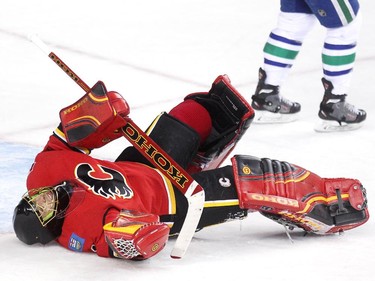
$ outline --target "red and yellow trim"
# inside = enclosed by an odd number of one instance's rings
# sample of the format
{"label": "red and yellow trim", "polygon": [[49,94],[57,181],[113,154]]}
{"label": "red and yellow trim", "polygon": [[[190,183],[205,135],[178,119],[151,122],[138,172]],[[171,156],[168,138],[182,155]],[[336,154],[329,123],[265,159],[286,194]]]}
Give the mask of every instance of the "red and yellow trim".
{"label": "red and yellow trim", "polygon": [[[339,200],[337,199],[339,198],[336,195],[328,197],[321,196],[317,196],[310,199],[305,203],[305,206],[303,210],[296,212],[299,213],[306,213],[310,209],[313,204],[319,201],[324,201],[322,202],[328,203]],[[349,198],[349,194],[345,193],[347,194],[341,194],[341,198],[344,199],[345,199]]]}

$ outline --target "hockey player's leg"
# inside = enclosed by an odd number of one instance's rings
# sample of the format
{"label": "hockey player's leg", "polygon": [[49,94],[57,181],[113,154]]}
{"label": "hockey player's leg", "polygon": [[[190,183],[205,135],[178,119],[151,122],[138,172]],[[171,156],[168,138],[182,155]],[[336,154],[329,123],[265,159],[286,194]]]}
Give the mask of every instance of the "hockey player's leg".
{"label": "hockey player's leg", "polygon": [[297,119],[297,114],[301,108],[300,104],[289,100],[280,95],[279,86],[270,85],[265,82],[267,75],[265,71],[260,67],[258,76],[259,78],[258,83],[256,88],[255,93],[252,97],[252,106],[256,113],[254,121],[256,123],[286,123],[294,121]]}
{"label": "hockey player's leg", "polygon": [[325,93],[322,101],[320,105],[320,109],[318,115],[321,120],[315,126],[315,131],[320,132],[344,131],[348,131],[357,129],[361,127],[363,123],[362,122],[366,119],[367,113],[362,109],[358,109],[353,105],[347,102],[346,101],[346,94],[341,94],[337,95],[332,93],[333,87],[332,83],[324,78],[322,78],[323,85],[325,89]]}
{"label": "hockey player's leg", "polygon": [[322,80],[324,88],[324,95],[320,107],[318,115],[321,120],[315,125],[315,130],[320,132],[339,131],[344,131],[357,129],[361,127],[362,123],[366,118],[366,113],[363,109],[359,109],[346,101],[347,92],[349,91],[351,79],[353,74],[353,68],[355,61],[357,46],[357,38],[358,40],[361,24],[361,15],[360,10],[354,20],[349,24],[336,28],[328,28],[322,55],[323,68],[324,76]]}
{"label": "hockey player's leg", "polygon": [[[193,174],[193,178],[205,189],[205,199],[204,208],[196,230],[198,231],[206,227],[219,224],[238,219],[243,219],[247,217],[248,210],[246,209],[240,208],[237,192],[235,185],[232,166],[227,166],[219,168],[200,172]],[[180,232],[188,208],[186,200],[176,191],[176,208],[177,210],[175,215],[160,216],[161,221],[165,222],[172,225],[170,232],[171,235],[176,235]]]}
{"label": "hockey player's leg", "polygon": [[280,87],[287,78],[289,73],[302,46],[304,40],[316,21],[315,17],[311,14],[292,11],[290,12],[280,12],[277,27],[271,32],[263,50],[264,58],[263,68],[259,68],[259,80],[254,94],[252,97],[252,106],[256,111],[254,122],[261,123],[283,123],[293,121],[297,119],[297,114],[301,108],[300,104],[289,100],[283,97],[280,93]]}
{"label": "hockey player's leg", "polygon": [[233,174],[233,170],[231,166],[227,166],[217,169],[206,171],[193,175],[194,179],[205,189],[205,200],[204,209],[198,226],[198,230],[208,226],[219,224],[238,219],[246,218],[248,211],[240,207]]}
{"label": "hockey player's leg", "polygon": [[265,158],[261,159],[255,157],[236,155],[232,160],[235,180],[241,208],[258,211],[267,217],[287,226],[293,227],[297,226],[308,232],[320,234],[334,233],[350,229],[364,224],[369,218],[366,194],[365,190],[359,181],[354,179],[338,178],[334,179],[322,178],[311,172],[295,165],[285,162]]}

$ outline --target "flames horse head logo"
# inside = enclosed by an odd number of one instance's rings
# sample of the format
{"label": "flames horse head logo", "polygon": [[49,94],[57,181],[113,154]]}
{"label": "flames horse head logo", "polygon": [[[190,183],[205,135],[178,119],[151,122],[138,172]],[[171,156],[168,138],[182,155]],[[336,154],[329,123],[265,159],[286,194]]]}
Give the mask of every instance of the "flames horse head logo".
{"label": "flames horse head logo", "polygon": [[86,185],[95,194],[101,196],[105,198],[110,198],[114,199],[119,198],[127,199],[132,198],[134,194],[132,189],[128,186],[124,177],[121,173],[113,169],[99,165],[98,164],[98,169],[94,169],[90,164],[85,163],[77,166],[76,171],[76,175],[78,179]]}

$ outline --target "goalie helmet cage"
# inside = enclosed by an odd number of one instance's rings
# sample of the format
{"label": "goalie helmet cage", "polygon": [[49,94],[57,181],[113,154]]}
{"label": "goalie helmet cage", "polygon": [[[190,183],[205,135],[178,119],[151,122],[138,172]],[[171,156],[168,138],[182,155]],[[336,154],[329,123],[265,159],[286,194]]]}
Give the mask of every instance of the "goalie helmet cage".
{"label": "goalie helmet cage", "polygon": [[[144,132],[134,123],[130,117],[125,117],[126,124],[122,129],[122,134],[142,155],[151,161],[160,172],[172,181],[175,187],[184,195],[188,202],[188,210],[181,230],[177,238],[170,255],[173,258],[182,258],[185,254],[198,225],[203,209],[205,197],[204,190],[193,178]],[[87,93],[92,89],[65,63],[53,52],[49,50],[46,44],[36,35],[32,35],[28,38],[37,46],[77,84]]]}

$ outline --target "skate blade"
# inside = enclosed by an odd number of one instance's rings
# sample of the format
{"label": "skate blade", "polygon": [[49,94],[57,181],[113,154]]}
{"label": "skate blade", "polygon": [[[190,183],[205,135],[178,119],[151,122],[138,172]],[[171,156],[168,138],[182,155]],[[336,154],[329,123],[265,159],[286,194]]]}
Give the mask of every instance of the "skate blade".
{"label": "skate blade", "polygon": [[346,123],[342,122],[341,125],[336,121],[333,121],[321,120],[315,125],[314,130],[317,132],[336,132],[351,131],[356,130],[362,127],[362,123]]}
{"label": "skate blade", "polygon": [[253,122],[253,123],[260,124],[266,124],[285,123],[289,123],[297,120],[298,119],[298,115],[297,113],[291,114],[286,114],[274,113],[267,111],[263,111],[255,110],[255,116]]}

